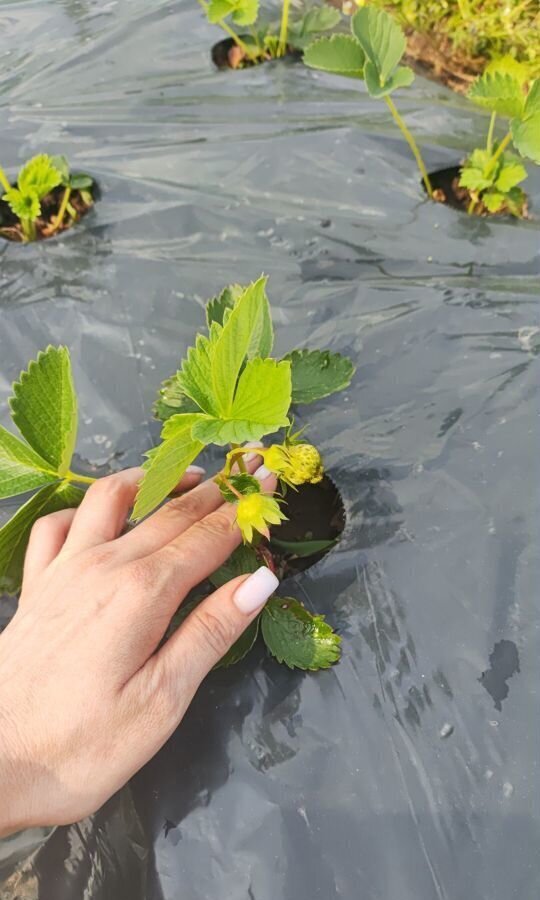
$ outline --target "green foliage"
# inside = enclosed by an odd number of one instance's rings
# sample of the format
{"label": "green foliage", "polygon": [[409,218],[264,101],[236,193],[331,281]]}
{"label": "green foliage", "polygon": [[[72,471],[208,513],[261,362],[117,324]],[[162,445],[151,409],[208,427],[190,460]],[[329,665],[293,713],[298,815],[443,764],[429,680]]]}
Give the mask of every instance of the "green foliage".
{"label": "green foliage", "polygon": [[259,8],[259,4],[258,0],[210,0],[207,7],[207,17],[209,22],[215,24],[229,17],[230,16],[235,24],[242,26],[252,25],[257,19]]}
{"label": "green foliage", "polygon": [[525,102],[525,97],[522,85],[514,76],[507,72],[492,69],[486,72],[473,83],[468,93],[468,97],[478,105],[490,111],[506,117],[521,117]]}
{"label": "green foliage", "polygon": [[428,36],[430,43],[448,59],[454,51],[459,62],[467,68],[470,62],[478,62],[478,58],[497,60],[505,56],[520,62],[529,70],[529,77],[540,76],[540,13],[537,0],[443,0],[371,0],[373,5],[386,8],[398,17],[401,24]]}
{"label": "green foliage", "polygon": [[403,31],[394,19],[383,10],[370,6],[366,6],[357,11],[353,16],[351,22],[352,34],[360,44],[367,59],[371,64],[376,74],[382,87],[395,71],[406,49],[406,40]]}
{"label": "green foliage", "polygon": [[482,204],[489,212],[494,213],[505,211],[517,216],[522,215],[525,202],[525,196],[522,190],[517,187],[527,176],[524,166],[514,157],[509,154],[503,154],[494,160],[494,153],[487,150],[475,149],[462,166],[460,176],[460,185],[467,188],[475,204]]}
{"label": "green foliage", "polygon": [[68,471],[75,444],[78,424],[77,403],[72,376],[69,352],[65,347],[50,347],[44,352],[40,352],[36,360],[30,363],[27,370],[22,372],[19,381],[14,383],[10,404],[13,421],[30,445],[50,466],[61,477]]}
{"label": "green foliage", "polygon": [[272,597],[268,602],[261,616],[262,636],[270,653],[280,662],[284,663],[291,668],[297,668],[305,670],[316,670],[329,667],[339,659],[341,639],[325,621],[323,616],[313,615],[303,607],[301,603],[293,598]]}
{"label": "green foliage", "polygon": [[355,372],[355,368],[350,359],[339,354],[328,351],[302,349],[293,351],[284,358],[291,362],[292,393],[292,402],[296,404],[308,404],[348,387]]}
{"label": "green foliage", "polygon": [[13,396],[10,401],[12,419],[25,441],[18,438],[5,429],[0,427],[0,499],[39,489],[0,530],[0,590],[11,593],[19,590],[22,574],[22,566],[30,531],[37,518],[59,509],[77,506],[83,497],[82,491],[70,482],[80,479],[69,471],[77,430],[77,406],[68,351],[63,347],[50,347],[37,355],[13,386]]}
{"label": "green foliage", "polygon": [[335,74],[362,79],[363,75],[365,56],[361,46],[354,36],[336,34],[329,37],[321,38],[308,46],[304,53],[304,62],[307,66]]}
{"label": "green foliage", "polygon": [[[20,220],[25,240],[34,240],[36,236],[35,222],[42,214],[41,201],[57,187],[61,185],[72,190],[89,191],[93,183],[93,179],[84,173],[70,174],[69,165],[65,156],[49,156],[45,154],[39,154],[27,162],[19,171],[16,187],[12,187],[4,193],[2,199],[6,201],[15,216]],[[91,194],[86,202],[92,202]],[[2,178],[2,184],[6,179]]]}
{"label": "green foliage", "polygon": [[[325,397],[349,384],[354,370],[351,362],[329,351],[293,351],[285,360],[270,357],[274,336],[264,276],[247,286],[232,285],[207,304],[208,334],[198,334],[178,372],[162,384],[155,412],[165,418],[160,445],[148,452],[133,512],[133,520],[139,520],[156,508],[176,487],[186,469],[208,443],[232,443],[223,470],[215,477],[224,501],[235,505],[237,524],[245,540],[257,546],[239,548],[210,579],[217,586],[239,575],[255,571],[263,563],[271,564],[270,527],[278,526],[285,517],[283,496],[263,493],[260,482],[246,471],[241,457],[252,451],[237,444],[257,439],[289,425],[289,411],[293,398],[292,371],[298,403]],[[63,347],[50,347],[29,364],[13,387],[11,414],[21,439],[0,426],[0,498],[37,491],[0,530],[0,590],[16,591],[20,587],[24,555],[32,526],[40,515],[79,504],[84,492],[72,482],[88,483],[94,480],[70,471],[77,431],[77,405],[68,350]],[[286,600],[264,627],[271,652],[289,665],[312,669],[325,667],[337,659],[339,640],[321,618],[312,616],[294,601]],[[283,488],[287,484],[318,483],[324,474],[319,450],[304,441],[300,442],[287,431],[282,444],[274,444],[260,451]],[[222,668],[240,660],[254,644],[259,631],[260,616],[219,663]],[[330,546],[332,542],[318,542],[282,546],[286,553],[308,556]],[[179,625],[201,598],[181,606],[170,627]]]}
{"label": "green foliage", "polygon": [[341,17],[341,13],[334,7],[327,5],[309,7],[307,12],[290,22],[288,30],[288,41],[296,50],[303,50],[317,35],[322,34],[333,29],[340,23]]}
{"label": "green foliage", "polygon": [[531,159],[535,163],[540,164],[540,77],[531,84],[527,95],[521,117],[513,119],[510,126],[514,145],[523,157]]}
{"label": "green foliage", "polygon": [[337,542],[334,540],[317,540],[295,541],[285,541],[272,536],[271,541],[272,546],[296,558],[306,558],[330,549]]}

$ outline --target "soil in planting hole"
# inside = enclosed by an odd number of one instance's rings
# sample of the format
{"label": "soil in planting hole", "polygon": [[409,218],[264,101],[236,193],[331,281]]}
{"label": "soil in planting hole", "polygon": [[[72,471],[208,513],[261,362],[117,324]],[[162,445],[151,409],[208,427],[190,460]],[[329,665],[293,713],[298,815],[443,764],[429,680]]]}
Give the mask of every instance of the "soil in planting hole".
{"label": "soil in planting hole", "polygon": [[[52,232],[54,217],[58,214],[65,189],[62,185],[57,187],[41,200],[42,214],[36,222],[36,241],[48,239],[68,230],[93,208],[95,203],[99,198],[99,191],[95,182],[87,191],[73,190],[70,196],[70,203],[76,212],[78,218],[74,219],[66,212],[61,225]],[[18,219],[5,201],[0,200],[0,237],[10,241],[24,243],[24,237],[21,225]],[[90,203],[86,201],[84,194],[89,194],[92,198]]]}
{"label": "soil in planting hole", "polygon": [[[213,45],[211,52],[211,57],[214,64],[218,69],[233,69],[233,70],[250,68],[264,63],[276,58],[269,55],[261,56],[254,60],[250,59],[235,42],[232,38],[227,38]],[[279,59],[286,59],[289,61],[299,61],[302,57],[302,52],[289,47],[285,55]],[[240,35],[240,40],[249,41],[251,37],[244,35]]]}
{"label": "soil in planting hole", "polygon": [[[469,206],[472,199],[468,189],[459,185],[460,166],[452,166],[428,173],[434,191],[433,200],[458,210],[468,212]],[[491,212],[481,203],[477,203],[473,214],[482,217],[493,217],[510,216],[511,214],[506,206],[496,213]],[[523,210],[523,218],[529,218],[526,199]],[[424,191],[427,191],[422,180],[421,184]]]}
{"label": "soil in planting hole", "polygon": [[[327,475],[316,485],[307,484],[300,486],[297,491],[287,490],[285,511],[288,519],[279,526],[271,530],[270,548],[274,559],[284,575],[304,571],[324,557],[332,548],[343,531],[345,524],[345,513],[343,503],[337,487]],[[309,548],[303,545],[312,542],[328,542],[328,545],[314,552],[304,555]],[[299,544],[297,553],[292,545]]]}

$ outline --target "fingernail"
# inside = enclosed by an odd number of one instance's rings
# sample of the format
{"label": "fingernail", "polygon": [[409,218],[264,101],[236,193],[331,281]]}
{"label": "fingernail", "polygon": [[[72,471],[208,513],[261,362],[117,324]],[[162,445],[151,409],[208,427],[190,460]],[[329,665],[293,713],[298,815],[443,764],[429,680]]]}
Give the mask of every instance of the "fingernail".
{"label": "fingernail", "polygon": [[254,472],[254,477],[261,481],[265,480],[268,476],[269,477],[272,473],[266,466],[262,465]]}
{"label": "fingernail", "polygon": [[[248,442],[244,445],[245,447],[262,448],[264,445],[260,442],[254,441],[252,442]],[[245,462],[249,462],[255,459],[259,455],[256,453],[250,453],[243,456]]]}
{"label": "fingernail", "polygon": [[202,475],[206,474],[206,470],[202,467],[195,465],[189,465],[186,470],[186,473],[193,474],[197,474]]}
{"label": "fingernail", "polygon": [[279,585],[279,580],[271,571],[268,567],[262,566],[249,577],[236,591],[233,597],[233,601],[240,612],[245,614],[249,614],[262,607]]}

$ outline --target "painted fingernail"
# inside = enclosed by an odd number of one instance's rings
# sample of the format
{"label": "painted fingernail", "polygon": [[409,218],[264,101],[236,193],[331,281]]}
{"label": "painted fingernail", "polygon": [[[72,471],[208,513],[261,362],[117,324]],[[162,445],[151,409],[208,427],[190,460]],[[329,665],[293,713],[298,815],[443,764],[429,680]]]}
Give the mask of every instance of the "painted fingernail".
{"label": "painted fingernail", "polygon": [[206,474],[206,470],[202,467],[195,465],[189,465],[186,470],[186,473],[193,474],[197,474],[202,475]]}
{"label": "painted fingernail", "polygon": [[[261,442],[253,441],[254,442],[249,442],[244,445],[245,447],[262,448],[264,446]],[[250,453],[245,455],[244,456],[244,461],[249,462],[255,459],[259,455],[256,453]]]}
{"label": "painted fingernail", "polygon": [[240,612],[246,614],[250,614],[259,608],[263,606],[278,586],[279,582],[278,578],[266,566],[262,566],[252,574],[249,577],[236,591],[233,597],[233,601]]}
{"label": "painted fingernail", "polygon": [[268,476],[269,477],[272,473],[266,466],[262,465],[254,472],[254,477],[261,481],[265,480]]}

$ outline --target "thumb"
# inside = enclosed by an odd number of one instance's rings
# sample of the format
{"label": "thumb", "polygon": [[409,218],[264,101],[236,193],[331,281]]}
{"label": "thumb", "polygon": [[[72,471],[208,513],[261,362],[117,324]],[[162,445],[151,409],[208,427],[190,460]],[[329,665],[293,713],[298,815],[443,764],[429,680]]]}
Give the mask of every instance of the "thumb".
{"label": "thumb", "polygon": [[235,578],[217,590],[198,605],[158,653],[163,657],[160,662],[170,670],[182,673],[182,693],[194,694],[202,680],[226,653],[260,612],[279,584],[279,580],[268,567],[262,566],[252,574]]}

